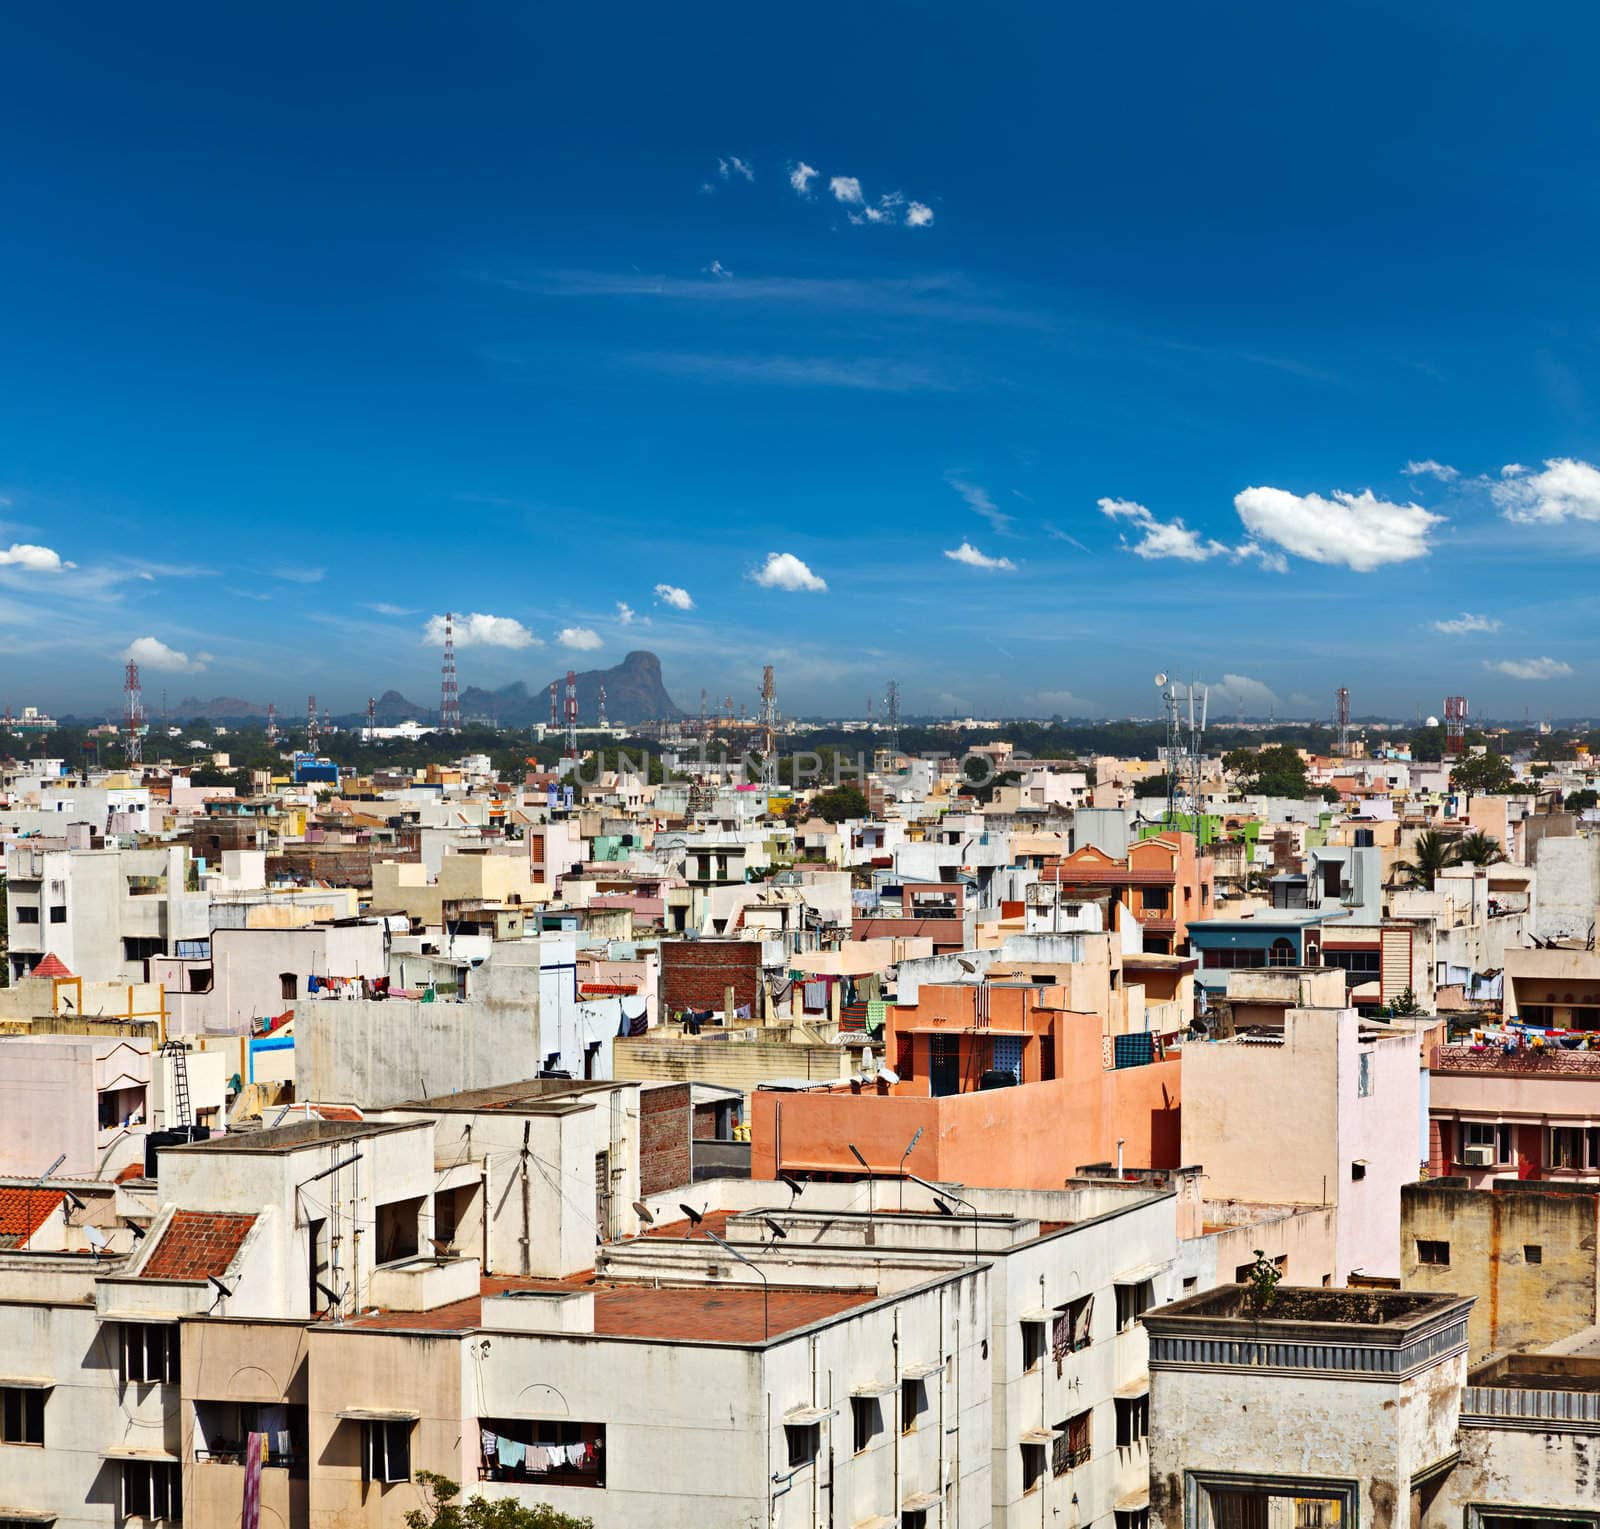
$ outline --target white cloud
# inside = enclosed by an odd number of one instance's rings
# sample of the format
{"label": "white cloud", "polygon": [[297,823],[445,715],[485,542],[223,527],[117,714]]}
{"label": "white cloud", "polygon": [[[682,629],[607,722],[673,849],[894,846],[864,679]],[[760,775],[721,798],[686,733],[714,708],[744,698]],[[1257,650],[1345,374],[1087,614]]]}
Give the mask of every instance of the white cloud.
{"label": "white cloud", "polygon": [[816,169],[803,161],[799,161],[791,169],[789,175],[789,184],[801,196],[810,196],[810,183],[819,173]]}
{"label": "white cloud", "polygon": [[620,625],[631,625],[635,618],[635,613],[631,606],[624,602],[618,601],[616,608],[616,618]]}
{"label": "white cloud", "polygon": [[564,627],[558,633],[556,639],[561,646],[576,651],[592,651],[603,647],[603,640],[593,629],[582,627]]}
{"label": "white cloud", "polygon": [[1459,471],[1455,467],[1441,463],[1433,459],[1409,460],[1402,471],[1409,476],[1431,476],[1442,482],[1451,482],[1459,477]]}
{"label": "white cloud", "polygon": [[1494,662],[1485,661],[1485,668],[1516,679],[1538,681],[1568,676],[1573,672],[1571,664],[1548,657],[1525,659],[1511,659]]}
{"label": "white cloud", "polygon": [[908,227],[921,227],[930,226],[934,221],[934,215],[931,209],[927,205],[917,201],[911,201],[907,206],[905,222]]}
{"label": "white cloud", "polygon": [[678,610],[687,611],[694,609],[694,601],[686,589],[659,582],[654,589],[655,597],[661,602]]}
{"label": "white cloud", "polygon": [[726,181],[735,176],[741,177],[747,182],[753,182],[755,177],[750,165],[737,156],[730,156],[718,160],[718,171],[721,178]]}
{"label": "white cloud", "polygon": [[321,567],[284,566],[273,570],[273,576],[284,581],[310,585],[322,582],[326,575],[326,569]]}
{"label": "white cloud", "polygon": [[1276,693],[1262,681],[1247,676],[1225,673],[1220,681],[1211,687],[1212,695],[1238,709],[1252,709],[1258,712],[1271,710],[1279,703]]}
{"label": "white cloud", "polygon": [[864,201],[860,180],[849,176],[835,176],[829,179],[829,189],[836,200],[842,203],[859,206]]}
{"label": "white cloud", "polygon": [[1414,503],[1400,504],[1377,499],[1369,489],[1356,494],[1336,490],[1329,499],[1317,494],[1299,495],[1273,487],[1249,487],[1235,496],[1235,508],[1252,538],[1276,545],[1289,553],[1318,563],[1340,565],[1362,572],[1424,556],[1430,551],[1428,534],[1443,519]]}
{"label": "white cloud", "polygon": [[1101,497],[1097,502],[1099,508],[1109,519],[1126,521],[1141,533],[1138,541],[1131,544],[1124,537],[1123,545],[1139,557],[1150,560],[1171,558],[1199,563],[1228,552],[1228,548],[1219,542],[1205,539],[1201,533],[1185,526],[1181,519],[1164,522],[1158,520],[1148,508],[1134,501]]}
{"label": "white cloud", "polygon": [[210,654],[199,653],[192,659],[187,653],[174,649],[153,636],[136,638],[121,655],[123,660],[137,662],[142,668],[175,673],[199,673],[210,659]]}
{"label": "white cloud", "polygon": [[958,548],[944,551],[944,557],[978,569],[1013,571],[1016,565],[1009,559],[1004,557],[992,557],[984,554],[967,540],[963,540]]}
{"label": "white cloud", "polygon": [[414,609],[406,608],[385,602],[370,603],[367,608],[378,614],[390,617],[403,617],[417,614]]}
{"label": "white cloud", "polygon": [[703,273],[724,280],[732,278],[733,274],[730,270],[723,266],[719,259],[713,259],[709,265],[703,268]]}
{"label": "white cloud", "polygon": [[1458,636],[1479,633],[1493,633],[1500,630],[1502,622],[1483,615],[1464,612],[1458,617],[1432,622],[1433,629],[1441,634],[1449,636]]}
{"label": "white cloud", "polygon": [[1247,541],[1233,550],[1234,561],[1258,560],[1266,571],[1284,574],[1288,573],[1288,560],[1282,553],[1263,547],[1255,541]]}
{"label": "white cloud", "polygon": [[824,579],[815,574],[803,560],[788,552],[770,552],[763,566],[752,575],[755,582],[765,588],[797,592],[826,592],[828,586]]}
{"label": "white cloud", "polygon": [[997,533],[1010,536],[1015,517],[999,510],[986,489],[949,471],[945,476],[949,486],[959,494],[973,511],[986,520]]}
{"label": "white cloud", "polygon": [[1568,520],[1600,521],[1600,469],[1585,461],[1569,458],[1545,460],[1543,470],[1531,473],[1519,464],[1509,464],[1502,469],[1502,481],[1491,486],[1490,494],[1506,518],[1517,523],[1557,523]]}
{"label": "white cloud", "polygon": [[[453,616],[453,635],[457,648],[480,647],[494,647],[518,649],[544,645],[541,639],[537,638],[519,621],[513,618],[481,613]],[[422,640],[428,645],[443,646],[445,619],[441,614],[430,617]]]}
{"label": "white cloud", "polygon": [[12,566],[36,572],[58,572],[76,567],[75,563],[63,560],[57,552],[50,548],[35,544],[13,543],[9,549],[0,549],[0,566]]}

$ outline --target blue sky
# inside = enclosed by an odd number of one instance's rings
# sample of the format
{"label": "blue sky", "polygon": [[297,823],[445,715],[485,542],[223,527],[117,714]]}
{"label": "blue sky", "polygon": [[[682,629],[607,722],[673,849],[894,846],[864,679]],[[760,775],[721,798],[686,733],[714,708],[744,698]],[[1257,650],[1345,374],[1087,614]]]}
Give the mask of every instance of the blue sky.
{"label": "blue sky", "polygon": [[77,708],[114,704],[129,645],[145,662],[145,690],[352,708],[386,687],[437,700],[436,613],[468,613],[462,685],[543,680],[651,647],[685,707],[702,687],[754,703],[762,662],[775,662],[784,709],[857,713],[898,676],[908,710],[1150,713],[1157,668],[1222,685],[1222,709],[1325,715],[1341,682],[1357,710],[1407,714],[1461,691],[1479,715],[1586,714],[1597,639],[1600,296],[1591,275],[1600,215],[1592,8],[1401,4],[1090,7],[881,3],[864,7],[399,5],[38,8],[8,18],[0,283],[0,701]]}

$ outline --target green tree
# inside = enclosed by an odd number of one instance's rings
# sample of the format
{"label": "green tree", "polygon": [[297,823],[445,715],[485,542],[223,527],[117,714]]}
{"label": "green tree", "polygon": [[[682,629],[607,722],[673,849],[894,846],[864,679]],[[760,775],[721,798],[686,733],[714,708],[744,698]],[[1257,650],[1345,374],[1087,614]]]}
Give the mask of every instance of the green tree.
{"label": "green tree", "polygon": [[1412,989],[1408,987],[1399,994],[1395,999],[1383,1012],[1390,1017],[1410,1017],[1422,1015],[1426,1012],[1416,998]]}
{"label": "green tree", "polygon": [[1135,799],[1165,798],[1168,788],[1168,783],[1166,774],[1146,776],[1135,782],[1133,792]]}
{"label": "green tree", "polygon": [[1295,799],[1305,798],[1310,792],[1305,763],[1296,749],[1285,744],[1275,744],[1256,750],[1238,748],[1223,755],[1223,766],[1232,773],[1243,793]]}
{"label": "green tree", "polygon": [[524,1505],[510,1498],[488,1500],[476,1495],[464,1503],[456,1502],[461,1487],[455,1482],[437,1473],[419,1470],[416,1477],[423,1507],[406,1512],[405,1523],[409,1529],[593,1529],[593,1519],[564,1513],[546,1504]]}
{"label": "green tree", "polygon": [[1441,871],[1458,863],[1460,856],[1460,844],[1433,830],[1425,830],[1418,835],[1413,848],[1411,861],[1396,861],[1395,868],[1403,886],[1420,887],[1432,890]]}
{"label": "green tree", "polygon": [[866,796],[858,787],[851,785],[843,785],[820,793],[810,804],[810,815],[835,824],[845,820],[865,818],[869,815],[869,806]]}
{"label": "green tree", "polygon": [[1464,835],[1457,847],[1457,862],[1482,867],[1504,862],[1506,858],[1499,841],[1491,835],[1478,831]]}
{"label": "green tree", "polygon": [[1583,789],[1567,794],[1562,805],[1566,811],[1577,813],[1592,810],[1600,803],[1600,793],[1590,789]]}
{"label": "green tree", "polygon": [[1491,753],[1464,756],[1451,768],[1450,776],[1452,785],[1461,790],[1483,794],[1502,794],[1516,791],[1520,788],[1510,765],[1502,755]]}

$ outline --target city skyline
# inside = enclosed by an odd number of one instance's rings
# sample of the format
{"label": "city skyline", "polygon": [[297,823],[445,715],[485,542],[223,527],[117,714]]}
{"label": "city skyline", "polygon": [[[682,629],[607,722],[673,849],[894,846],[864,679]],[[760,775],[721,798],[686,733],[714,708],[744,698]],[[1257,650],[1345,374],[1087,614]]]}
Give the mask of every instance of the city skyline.
{"label": "city skyline", "polygon": [[[1166,44],[1152,56],[1143,16],[812,11],[801,29],[777,17],[641,16],[619,37],[606,18],[488,6],[444,16],[361,11],[282,13],[279,32],[197,6],[134,17],[22,16],[14,27],[12,227],[0,268],[16,298],[0,323],[13,363],[0,387],[9,450],[0,477],[0,701],[85,713],[115,708],[120,663],[141,660],[147,694],[245,697],[295,715],[309,691],[342,713],[389,689],[436,705],[441,614],[456,611],[462,684],[491,688],[657,652],[678,705],[694,712],[700,687],[753,701],[761,662],[776,664],[787,713],[852,716],[895,675],[908,713],[1150,715],[1157,669],[1208,679],[1222,714],[1324,717],[1341,682],[1360,711],[1404,718],[1460,692],[1480,717],[1583,716],[1596,652],[1590,598],[1571,586],[1600,547],[1600,448],[1590,396],[1598,318],[1582,257],[1597,218],[1583,195],[1594,134],[1580,61],[1593,16],[1552,31],[1481,5],[1423,19],[1402,6],[1346,8],[1343,25],[1257,6],[1230,21],[1162,7]],[[1307,111],[1305,101],[1348,99],[1351,83],[1405,111]]]}

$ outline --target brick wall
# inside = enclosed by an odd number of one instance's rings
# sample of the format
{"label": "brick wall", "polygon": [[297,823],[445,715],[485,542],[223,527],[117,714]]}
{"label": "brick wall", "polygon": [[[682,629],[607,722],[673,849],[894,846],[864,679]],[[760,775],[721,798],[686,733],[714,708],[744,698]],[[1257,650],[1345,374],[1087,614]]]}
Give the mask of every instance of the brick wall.
{"label": "brick wall", "polygon": [[722,1009],[727,987],[733,987],[735,1006],[750,1004],[753,1015],[757,1012],[761,967],[761,942],[753,940],[664,941],[661,947],[662,1001],[666,1016],[685,1008]]}
{"label": "brick wall", "polygon": [[641,1090],[640,1117],[640,1190],[645,1197],[691,1182],[690,1134],[691,1126],[690,1086],[686,1084],[666,1084]]}

